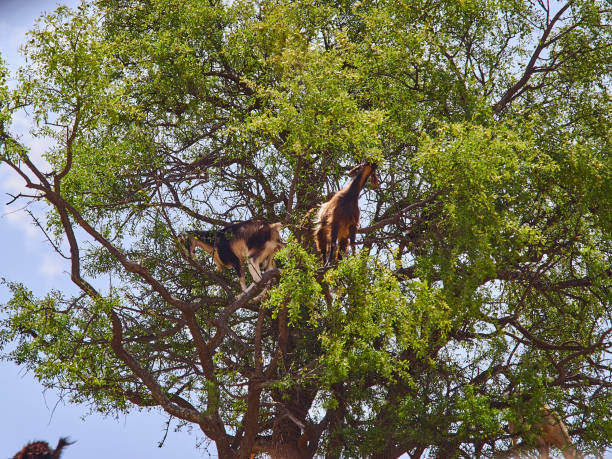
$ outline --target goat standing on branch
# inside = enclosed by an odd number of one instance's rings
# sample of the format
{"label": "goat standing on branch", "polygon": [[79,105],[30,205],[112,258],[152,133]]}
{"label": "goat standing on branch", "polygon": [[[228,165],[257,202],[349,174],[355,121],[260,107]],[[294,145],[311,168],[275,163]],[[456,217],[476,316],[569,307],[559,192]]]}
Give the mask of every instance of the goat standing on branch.
{"label": "goat standing on branch", "polygon": [[336,260],[337,246],[339,243],[338,260],[346,253],[349,238],[354,255],[355,251],[355,240],[360,218],[360,210],[358,204],[359,194],[370,177],[372,188],[378,188],[378,179],[376,175],[376,164],[364,163],[352,169],[348,175],[354,179],[341,190],[335,193],[330,200],[320,206],[317,218],[317,224],[314,231],[315,243],[318,251],[323,255],[326,267]]}
{"label": "goat standing on branch", "polygon": [[254,281],[260,281],[262,272],[275,267],[273,259],[274,253],[285,245],[280,238],[281,223],[267,223],[255,220],[251,220],[227,226],[220,230],[200,231],[189,231],[179,234],[179,241],[187,250],[192,258],[197,246],[212,256],[219,271],[224,267],[234,267],[239,279],[242,290],[246,290],[245,278],[243,266],[246,260],[251,275]]}
{"label": "goat standing on branch", "polygon": [[[562,453],[565,459],[580,459],[584,457],[574,446],[564,423],[558,414],[549,405],[544,405],[540,410],[541,420],[535,427],[538,431],[535,440],[535,444],[542,459],[550,459],[550,447],[553,446],[559,449]],[[517,437],[513,436],[512,441],[513,446],[511,450],[511,456],[520,457],[521,453],[529,448],[526,445],[518,443]],[[517,430],[514,424],[510,422],[508,429],[511,434],[515,434]]]}
{"label": "goat standing on branch", "polygon": [[39,441],[29,443],[16,454],[12,459],[59,459],[63,448],[74,443],[69,441],[67,438],[60,438],[55,449],[50,448],[47,442]]}

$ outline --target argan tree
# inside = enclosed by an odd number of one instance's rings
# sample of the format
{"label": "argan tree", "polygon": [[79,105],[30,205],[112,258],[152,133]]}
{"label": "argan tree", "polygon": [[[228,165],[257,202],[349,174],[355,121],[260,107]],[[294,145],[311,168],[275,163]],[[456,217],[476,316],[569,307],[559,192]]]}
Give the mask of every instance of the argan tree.
{"label": "argan tree", "polygon": [[[594,453],[612,445],[612,131],[611,126],[612,8],[606,0],[476,0],[334,1],[98,0],[46,14],[30,33],[24,49],[28,64],[18,72],[16,87],[9,90],[2,70],[0,129],[2,164],[23,179],[24,191],[8,200],[46,204],[49,211],[35,221],[59,255],[71,260],[71,277],[81,294],[53,291],[38,299],[17,278],[5,281],[13,296],[2,308],[0,343],[14,342],[4,356],[32,370],[39,380],[106,414],[139,408],[161,410],[184,426],[193,425],[213,443],[220,458],[393,457],[477,457],[509,452],[514,438],[525,448],[536,445],[538,418],[545,403],[563,419],[577,448]],[[288,246],[277,254],[277,266],[242,292],[232,271],[217,272],[212,258],[201,252],[189,258],[176,241],[183,229],[210,229],[252,218],[283,222]],[[365,160],[377,164],[380,188],[363,192],[356,253],[327,268],[313,250],[313,210],[349,180],[345,172]],[[36,161],[11,128],[11,116],[25,107],[34,133],[50,140],[43,161]]]}

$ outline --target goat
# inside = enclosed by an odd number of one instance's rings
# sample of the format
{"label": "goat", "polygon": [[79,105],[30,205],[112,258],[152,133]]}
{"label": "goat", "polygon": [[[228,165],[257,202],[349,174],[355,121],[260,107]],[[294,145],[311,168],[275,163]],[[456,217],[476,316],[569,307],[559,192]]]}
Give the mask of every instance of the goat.
{"label": "goat", "polygon": [[29,443],[20,450],[12,459],[59,459],[63,448],[74,443],[75,442],[70,442],[68,438],[60,438],[55,449],[51,449],[46,441],[38,441]]}
{"label": "goat", "polygon": [[179,241],[187,250],[192,258],[197,246],[212,256],[219,271],[226,267],[233,267],[237,274],[242,290],[246,290],[243,265],[246,259],[249,271],[254,281],[260,281],[262,271],[275,267],[273,257],[275,252],[285,246],[280,237],[281,223],[267,223],[255,220],[250,220],[229,225],[220,230],[200,231],[187,231],[179,234]]}
{"label": "goat", "polygon": [[[574,446],[566,427],[559,415],[548,405],[543,405],[540,410],[541,420],[536,426],[538,433],[535,438],[535,444],[542,459],[549,459],[550,455],[550,445],[558,448],[562,453],[565,459],[580,459],[584,457]],[[513,446],[511,450],[517,452],[527,448],[523,445],[519,445],[516,436],[512,436],[512,442]],[[515,434],[517,428],[513,423],[509,423],[508,428],[510,434]]]}
{"label": "goat", "polygon": [[337,247],[339,243],[338,259],[345,255],[349,239],[354,255],[355,251],[355,240],[360,218],[360,212],[358,204],[359,194],[370,176],[372,188],[378,188],[378,179],[376,173],[376,164],[364,163],[352,169],[348,174],[352,179],[344,188],[337,192],[319,208],[314,235],[316,248],[323,257],[327,266],[335,261]]}

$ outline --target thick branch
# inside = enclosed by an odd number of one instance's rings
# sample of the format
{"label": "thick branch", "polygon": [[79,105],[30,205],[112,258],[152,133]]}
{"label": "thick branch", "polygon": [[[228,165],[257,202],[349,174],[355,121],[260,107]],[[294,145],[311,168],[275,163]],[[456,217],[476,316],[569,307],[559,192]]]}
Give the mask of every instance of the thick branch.
{"label": "thick branch", "polygon": [[219,328],[217,332],[211,341],[211,347],[216,348],[226,334],[227,320],[235,311],[244,306],[261,291],[268,282],[277,277],[280,276],[280,272],[277,268],[272,270],[269,270],[262,274],[261,280],[252,284],[236,298],[234,302],[227,306],[224,310],[214,321],[214,322]]}
{"label": "thick branch", "polygon": [[207,418],[213,430],[213,435],[210,437],[215,440],[220,457],[232,457],[232,453],[228,436],[223,421],[219,415],[220,401],[219,383],[216,377],[212,348],[204,339],[199,325],[193,312],[183,312],[183,316],[187,323],[202,366],[203,372],[208,382],[208,395]]}

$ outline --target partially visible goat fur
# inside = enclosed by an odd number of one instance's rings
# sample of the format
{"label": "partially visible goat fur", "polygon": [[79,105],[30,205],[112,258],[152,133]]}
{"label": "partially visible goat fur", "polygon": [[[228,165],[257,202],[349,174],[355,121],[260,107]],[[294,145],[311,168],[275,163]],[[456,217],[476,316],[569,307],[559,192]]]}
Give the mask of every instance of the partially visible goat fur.
{"label": "partially visible goat fur", "polygon": [[39,441],[29,443],[12,458],[14,459],[59,459],[61,455],[63,448],[74,443],[69,441],[67,438],[60,438],[55,449],[50,448],[47,442]]}
{"label": "partially visible goat fur", "polygon": [[[371,179],[371,187],[378,188],[378,179],[376,175],[376,164],[365,163],[355,167],[347,174],[353,178],[344,188],[337,192],[326,202],[322,204],[318,212],[316,226],[314,232],[314,238],[317,249],[324,259],[326,266],[334,262],[336,258],[341,259],[346,253],[349,240],[354,254],[355,252],[355,241],[360,219],[360,212],[358,204],[359,194],[369,178]],[[337,252],[337,245],[340,246]]]}
{"label": "partially visible goat fur", "polygon": [[[539,430],[535,440],[535,444],[541,459],[549,459],[550,455],[550,445],[558,448],[562,453],[565,459],[581,459],[584,457],[574,446],[564,423],[558,414],[549,405],[545,405],[540,409],[541,421],[534,427]],[[530,448],[523,444],[519,444],[517,438],[513,435],[512,440],[513,446],[509,457],[520,457],[528,454]],[[508,429],[511,434],[515,434],[517,430],[515,425],[510,422]]]}
{"label": "partially visible goat fur", "polygon": [[233,267],[239,279],[242,290],[246,289],[245,277],[243,265],[246,260],[249,271],[254,281],[260,281],[262,272],[275,267],[273,259],[274,253],[285,245],[280,238],[281,223],[268,223],[256,220],[250,220],[229,225],[220,230],[198,231],[189,231],[179,234],[179,240],[193,258],[197,246],[212,256],[219,271],[224,267]]}

